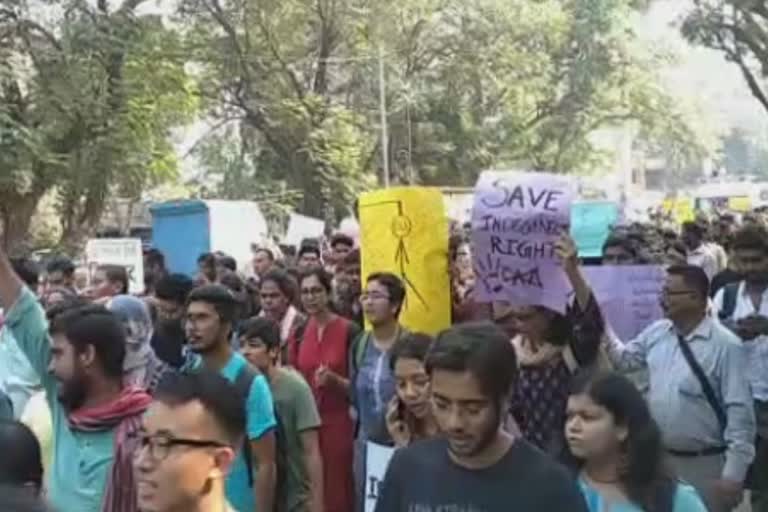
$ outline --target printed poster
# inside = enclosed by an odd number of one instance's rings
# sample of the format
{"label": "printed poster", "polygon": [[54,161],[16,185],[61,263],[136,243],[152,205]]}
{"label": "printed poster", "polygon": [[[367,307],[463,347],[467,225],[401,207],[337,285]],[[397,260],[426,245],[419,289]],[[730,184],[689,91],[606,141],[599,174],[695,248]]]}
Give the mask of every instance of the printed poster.
{"label": "printed poster", "polygon": [[489,171],[481,174],[475,189],[472,224],[473,262],[477,279],[476,298],[481,302],[502,301],[515,305],[540,305],[564,313],[566,304],[565,298],[570,288],[565,275],[556,257],[555,246],[563,231],[569,229],[573,189],[571,181],[566,176],[540,173],[506,172]]}
{"label": "printed poster", "polygon": [[144,277],[142,244],[140,239],[99,238],[87,240],[86,249],[86,259],[90,278],[98,267],[106,264],[122,266],[126,268],[129,280],[129,293],[138,295],[144,291]]}
{"label": "printed poster", "polygon": [[365,501],[364,512],[374,512],[381,486],[383,481],[390,461],[394,453],[395,449],[390,447],[379,445],[371,442],[367,442],[366,447],[366,468],[365,491]]}
{"label": "printed poster", "polygon": [[603,245],[609,236],[611,229],[619,219],[619,208],[615,202],[605,201],[574,202],[571,211],[571,234],[576,244],[579,256],[585,258],[598,257],[602,256]]}
{"label": "printed poster", "polygon": [[406,289],[406,299],[399,321],[410,330],[435,334],[451,325],[451,297],[448,258],[448,233],[449,229],[441,192],[437,189],[420,187],[399,187],[379,190],[362,194],[359,200],[359,213],[361,240],[361,261],[363,286],[368,275],[375,272],[392,272],[402,279]]}

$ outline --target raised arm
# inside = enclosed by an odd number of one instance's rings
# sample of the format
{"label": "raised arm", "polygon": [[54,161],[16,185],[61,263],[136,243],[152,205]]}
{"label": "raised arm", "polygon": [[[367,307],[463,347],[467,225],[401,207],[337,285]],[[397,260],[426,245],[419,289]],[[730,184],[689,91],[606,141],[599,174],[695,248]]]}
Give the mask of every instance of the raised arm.
{"label": "raised arm", "polygon": [[5,324],[10,331],[16,342],[47,390],[55,385],[55,381],[48,371],[51,354],[50,344],[48,336],[47,323],[44,310],[33,293],[25,287],[14,271],[8,258],[4,251],[0,248],[0,302],[8,309],[5,319]]}

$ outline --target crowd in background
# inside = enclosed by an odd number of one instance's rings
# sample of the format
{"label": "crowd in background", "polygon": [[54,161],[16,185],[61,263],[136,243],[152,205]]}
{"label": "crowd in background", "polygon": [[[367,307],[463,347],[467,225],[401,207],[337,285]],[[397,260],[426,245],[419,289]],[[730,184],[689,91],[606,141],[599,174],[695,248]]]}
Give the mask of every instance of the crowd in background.
{"label": "crowd in background", "polygon": [[[563,315],[543,307],[476,303],[469,226],[452,227],[449,258],[454,325],[435,337],[408,330],[398,319],[408,295],[399,276],[384,272],[361,276],[360,253],[353,238],[339,233],[325,243],[306,241],[290,256],[256,245],[247,270],[225,253],[201,254],[196,277],[171,272],[157,249],[145,253],[145,296],[130,296],[127,269],[112,265],[99,266],[86,282],[70,258],[54,257],[40,270],[31,260],[0,258],[0,301],[5,308],[0,354],[0,446],[15,456],[0,462],[0,484],[27,490],[61,512],[265,511],[351,512],[360,510],[367,490],[365,476],[367,442],[399,447],[391,463],[377,505],[377,511],[438,510],[447,506],[473,506],[475,510],[559,510],[601,512],[688,512],[733,510],[742,500],[744,487],[752,488],[753,512],[767,511],[768,432],[768,300],[768,234],[760,212],[745,215],[725,214],[684,223],[678,231],[663,222],[614,226],[599,261],[579,261],[574,241],[564,233],[555,251],[576,294]],[[666,266],[668,273],[661,300],[666,318],[651,325],[634,340],[616,340],[582,272],[582,264]],[[42,442],[20,421],[32,396],[43,393],[50,413],[50,443]],[[648,385],[639,388],[620,373],[646,370]]]}

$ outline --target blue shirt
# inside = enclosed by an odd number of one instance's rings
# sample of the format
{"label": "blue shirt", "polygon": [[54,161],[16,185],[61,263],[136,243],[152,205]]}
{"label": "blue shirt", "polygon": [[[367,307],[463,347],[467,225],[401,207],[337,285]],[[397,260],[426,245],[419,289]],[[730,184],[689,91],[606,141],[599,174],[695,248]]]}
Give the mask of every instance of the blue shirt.
{"label": "blue shirt", "polygon": [[356,400],[355,404],[360,422],[359,439],[366,440],[383,425],[388,405],[396,391],[396,383],[393,373],[390,369],[390,356],[388,351],[383,352],[376,347],[370,334],[366,333],[362,336],[370,336],[354,383]]}
{"label": "blue shirt", "polygon": [[[628,502],[612,504],[609,509],[599,492],[582,479],[579,479],[579,486],[585,498],[590,512],[645,512],[641,508],[634,504]],[[683,484],[678,484],[675,495],[672,512],[708,512],[694,488]]]}
{"label": "blue shirt", "polygon": [[23,288],[16,302],[7,314],[6,325],[42,383],[51,412],[54,451],[52,465],[47,475],[48,497],[56,509],[64,511],[91,512],[100,512],[107,479],[113,460],[113,431],[93,432],[74,431],[70,429],[66,412],[58,401],[56,380],[47,372],[51,356],[50,342],[47,332],[45,313],[30,290]]}
{"label": "blue shirt", "polygon": [[[273,430],[276,426],[276,422],[272,397],[268,382],[264,376],[259,374],[253,380],[246,404],[246,432],[249,440],[258,440],[265,434]],[[256,506],[254,490],[249,484],[247,467],[244,456],[241,450],[235,460],[226,481],[226,495],[229,502],[234,509],[239,512],[256,512]],[[237,352],[233,352],[230,359],[219,373],[233,384],[243,367],[248,364],[245,358]],[[188,360],[187,367],[198,368],[203,364],[202,358],[193,356]],[[254,471],[258,471],[255,464]]]}
{"label": "blue shirt", "polygon": [[661,320],[652,324],[626,345],[611,337],[606,348],[612,363],[620,370],[631,370],[648,367],[650,382],[648,401],[652,414],[662,431],[666,448],[683,451],[694,451],[727,445],[725,465],[721,474],[724,479],[740,482],[744,480],[748,468],[754,457],[754,441],[756,429],[752,395],[745,371],[748,366],[745,351],[739,339],[718,322],[706,317],[685,339],[708,379],[727,416],[726,429],[722,430],[716,415],[708,402],[700,384],[681,352],[675,328],[670,320]]}

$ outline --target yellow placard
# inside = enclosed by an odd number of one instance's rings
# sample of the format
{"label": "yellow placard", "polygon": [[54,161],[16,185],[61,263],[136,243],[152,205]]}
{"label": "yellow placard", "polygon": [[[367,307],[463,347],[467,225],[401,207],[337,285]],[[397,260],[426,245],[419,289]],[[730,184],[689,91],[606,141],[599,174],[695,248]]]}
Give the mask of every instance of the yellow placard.
{"label": "yellow placard", "polygon": [[667,199],[663,201],[662,207],[665,213],[671,213],[673,218],[677,223],[682,224],[682,223],[695,220],[694,201],[690,198],[679,198],[675,199]]}
{"label": "yellow placard", "polygon": [[752,209],[751,202],[750,198],[746,196],[739,196],[737,197],[732,197],[728,199],[728,209],[735,211],[742,212],[747,212]]}
{"label": "yellow placard", "polygon": [[362,194],[359,199],[359,214],[361,238],[361,262],[363,284],[369,274],[376,272],[390,272],[400,276],[406,288],[406,300],[400,316],[400,323],[410,330],[434,334],[451,325],[451,301],[448,262],[448,224],[441,192],[437,189],[418,187],[401,187],[374,191]]}

